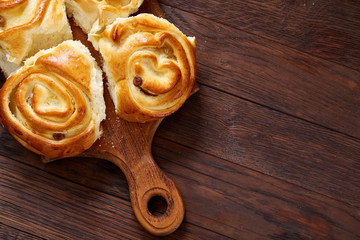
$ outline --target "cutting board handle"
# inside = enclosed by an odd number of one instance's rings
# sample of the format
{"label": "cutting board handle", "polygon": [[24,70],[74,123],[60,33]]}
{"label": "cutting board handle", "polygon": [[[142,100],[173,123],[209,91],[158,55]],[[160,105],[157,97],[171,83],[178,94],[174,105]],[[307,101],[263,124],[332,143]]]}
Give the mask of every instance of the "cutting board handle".
{"label": "cutting board handle", "polygon": [[[173,181],[160,169],[154,161],[150,151],[147,151],[140,155],[140,159],[130,158],[123,158],[114,152],[107,159],[111,161],[122,169],[128,181],[130,196],[133,209],[136,217],[143,227],[152,234],[160,236],[168,235],[176,230],[181,224],[184,218],[185,210],[181,196]],[[167,206],[166,211],[160,215],[151,213],[149,209],[149,201],[155,197],[159,197],[165,199]]]}

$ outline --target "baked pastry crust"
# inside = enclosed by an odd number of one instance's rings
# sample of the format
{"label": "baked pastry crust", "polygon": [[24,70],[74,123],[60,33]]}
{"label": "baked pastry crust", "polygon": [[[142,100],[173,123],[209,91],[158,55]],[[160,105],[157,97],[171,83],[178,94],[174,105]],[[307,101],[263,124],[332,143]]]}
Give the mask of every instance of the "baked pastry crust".
{"label": "baked pastry crust", "polygon": [[125,120],[135,122],[145,122],[165,117],[176,111],[185,101],[189,96],[194,85],[196,64],[195,53],[195,38],[188,38],[181,31],[168,21],[150,14],[140,14],[126,19],[119,18],[112,24],[106,27],[104,31],[93,29],[89,37],[95,48],[100,50],[104,63],[103,68],[108,78],[108,87],[118,115]]}
{"label": "baked pastry crust", "polygon": [[72,39],[72,35],[69,23],[66,16],[65,6],[63,0],[12,0],[8,1],[0,1],[0,66],[5,75],[7,76],[20,67],[25,59],[32,56],[40,50],[49,48],[57,45],[66,40]]}
{"label": "baked pastry crust", "polygon": [[117,17],[127,17],[136,12],[139,8],[143,2],[143,0],[66,0],[67,11],[70,16],[72,16],[78,26],[80,26],[85,33],[89,33],[95,23],[98,27],[105,26],[112,23]]}
{"label": "baked pastry crust", "polygon": [[8,78],[0,91],[0,120],[9,131],[22,145],[38,154],[46,156],[49,160],[53,159],[74,156],[89,148],[101,135],[100,123],[105,117],[105,105],[103,95],[102,73],[86,47],[79,42],[69,40],[49,50],[41,51],[26,61],[24,66]]}

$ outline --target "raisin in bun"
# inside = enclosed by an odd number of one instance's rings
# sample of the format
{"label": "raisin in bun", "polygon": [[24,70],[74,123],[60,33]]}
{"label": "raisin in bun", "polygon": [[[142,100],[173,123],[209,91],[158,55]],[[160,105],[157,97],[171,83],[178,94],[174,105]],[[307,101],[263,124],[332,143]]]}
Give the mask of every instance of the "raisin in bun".
{"label": "raisin in bun", "polygon": [[108,87],[118,115],[125,120],[135,122],[145,122],[165,117],[177,110],[189,96],[192,90],[195,80],[195,39],[186,37],[181,31],[168,21],[150,14],[140,14],[126,19],[119,18],[112,24],[106,27],[104,31],[90,32],[89,37],[95,48],[99,50],[103,59],[105,72],[108,80]]}
{"label": "raisin in bun", "polygon": [[42,49],[46,49],[57,45],[65,40],[72,39],[72,34],[68,21],[63,0],[9,0],[9,1],[0,1],[0,67],[6,76],[18,69],[22,64],[25,59],[33,55]]}
{"label": "raisin in bun", "polygon": [[101,135],[100,123],[105,117],[105,106],[103,94],[102,72],[86,47],[77,41],[68,40],[57,46],[48,50],[41,51],[26,61],[23,67],[8,78],[0,91],[0,120],[9,131],[22,145],[36,153],[52,159],[74,156],[89,148]]}
{"label": "raisin in bun", "polygon": [[105,26],[112,23],[117,17],[127,17],[136,12],[143,2],[143,0],[66,0],[66,3],[68,15],[72,17],[77,25],[80,26],[85,33],[89,33],[94,24],[96,23],[97,27]]}

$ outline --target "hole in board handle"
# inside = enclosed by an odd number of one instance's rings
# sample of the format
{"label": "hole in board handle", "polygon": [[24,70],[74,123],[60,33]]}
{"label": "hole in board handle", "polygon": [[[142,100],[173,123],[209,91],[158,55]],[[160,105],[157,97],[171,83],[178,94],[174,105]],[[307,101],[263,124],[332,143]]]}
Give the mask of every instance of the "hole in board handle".
{"label": "hole in board handle", "polygon": [[160,217],[160,216],[164,215],[167,210],[168,206],[168,204],[165,198],[161,196],[154,196],[149,200],[148,205],[148,209],[151,214],[156,217]]}

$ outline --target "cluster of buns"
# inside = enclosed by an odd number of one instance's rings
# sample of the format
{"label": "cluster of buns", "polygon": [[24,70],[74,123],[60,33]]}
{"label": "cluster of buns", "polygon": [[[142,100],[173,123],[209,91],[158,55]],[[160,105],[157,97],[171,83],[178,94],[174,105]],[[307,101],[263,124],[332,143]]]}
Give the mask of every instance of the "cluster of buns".
{"label": "cluster of buns", "polygon": [[77,155],[90,147],[101,135],[101,123],[105,118],[105,105],[104,101],[102,72],[89,51],[81,42],[72,40],[72,32],[66,15],[66,11],[88,36],[95,48],[100,52],[103,59],[103,67],[108,80],[108,88],[118,115],[127,121],[144,122],[162,118],[176,111],[189,96],[195,81],[195,39],[186,37],[180,30],[166,20],[150,14],[140,14],[134,17],[128,16],[137,11],[143,0],[123,0],[119,1],[101,0],[65,0],[66,9],[63,0],[14,0],[0,3],[0,68],[8,78],[0,91],[0,120],[13,136],[24,146],[50,160]]}

